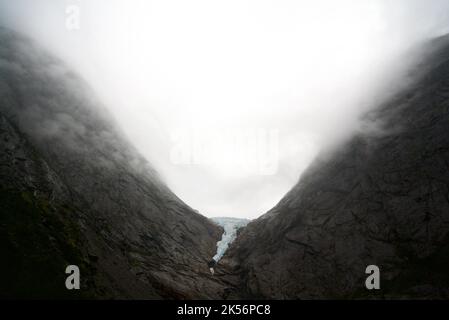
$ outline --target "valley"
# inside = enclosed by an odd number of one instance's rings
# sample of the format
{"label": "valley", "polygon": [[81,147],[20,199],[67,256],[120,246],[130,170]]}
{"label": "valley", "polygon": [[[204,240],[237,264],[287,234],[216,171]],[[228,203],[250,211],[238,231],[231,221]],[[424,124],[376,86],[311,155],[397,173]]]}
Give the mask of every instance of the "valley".
{"label": "valley", "polygon": [[[428,54],[410,72],[411,84],[388,101],[365,114],[363,120],[376,130],[356,132],[333,151],[324,150],[301,176],[295,186],[270,210],[254,220],[223,218],[210,219],[193,209],[174,194],[159,176],[156,169],[134,148],[87,84],[62,62],[16,32],[0,28],[0,253],[0,293],[2,298],[85,299],[375,299],[411,298],[447,299],[449,295],[449,279],[447,272],[449,239],[449,36],[444,36],[426,43]],[[381,272],[381,291],[367,291],[365,287],[365,268],[370,265],[379,265]],[[78,265],[81,273],[81,290],[67,291],[64,286],[66,265]],[[213,275],[208,265],[212,258],[216,262]]]}

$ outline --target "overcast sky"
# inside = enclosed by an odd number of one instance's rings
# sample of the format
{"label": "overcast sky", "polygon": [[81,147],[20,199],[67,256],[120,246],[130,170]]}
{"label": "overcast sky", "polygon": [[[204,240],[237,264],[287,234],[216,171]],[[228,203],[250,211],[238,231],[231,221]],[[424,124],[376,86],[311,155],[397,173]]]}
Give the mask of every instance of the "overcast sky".
{"label": "overcast sky", "polygon": [[112,113],[131,141],[153,165],[176,194],[191,206],[207,216],[230,216],[254,218],[269,210],[298,180],[301,173],[323,146],[336,141],[358,127],[357,116],[379,101],[383,83],[403,66],[390,63],[417,42],[449,32],[449,0],[328,0],[299,1],[231,0],[174,1],[124,0],[0,0],[0,24],[27,34],[67,62],[89,82]]}

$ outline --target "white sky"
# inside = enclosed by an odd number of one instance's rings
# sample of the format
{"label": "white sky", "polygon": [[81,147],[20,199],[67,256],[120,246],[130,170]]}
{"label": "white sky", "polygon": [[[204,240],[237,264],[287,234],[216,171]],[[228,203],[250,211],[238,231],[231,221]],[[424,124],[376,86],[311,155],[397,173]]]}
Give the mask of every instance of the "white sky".
{"label": "white sky", "polygon": [[[419,40],[449,32],[449,2],[441,0],[426,1],[422,0],[328,0],[299,1],[233,0],[152,1],[144,0],[123,1],[115,0],[0,0],[0,24],[26,33],[64,59],[86,78],[117,119],[131,141],[149,160],[176,194],[191,206],[207,216],[229,216],[254,218],[269,210],[297,181],[301,173],[321,148],[357,128],[357,116],[375,102],[369,99],[383,83],[384,65]],[[66,8],[75,4],[80,10],[80,29],[71,31],[66,28]]]}

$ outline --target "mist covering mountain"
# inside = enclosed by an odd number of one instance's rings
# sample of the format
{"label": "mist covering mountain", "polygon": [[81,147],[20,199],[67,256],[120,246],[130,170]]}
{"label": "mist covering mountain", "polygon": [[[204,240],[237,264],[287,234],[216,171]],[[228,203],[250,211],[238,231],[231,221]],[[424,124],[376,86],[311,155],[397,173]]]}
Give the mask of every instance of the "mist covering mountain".
{"label": "mist covering mountain", "polygon": [[[323,151],[299,180],[296,186],[269,212],[242,228],[218,264],[213,277],[206,264],[215,254],[223,229],[188,206],[169,190],[151,166],[131,145],[85,83],[62,62],[43,51],[31,41],[9,30],[0,29],[0,277],[0,297],[38,298],[208,298],[275,298],[279,299],[314,298],[449,298],[449,277],[447,273],[449,252],[449,37],[442,37],[426,44],[428,55],[410,71],[411,84],[392,98],[364,116],[365,128],[332,150]],[[371,264],[379,265],[381,272],[381,291],[365,290],[365,267]],[[68,291],[65,287],[65,267],[71,263],[81,268],[81,290]]]}
{"label": "mist covering mountain", "polygon": [[[449,260],[449,35],[426,43],[424,50],[427,54],[408,74],[411,84],[388,101],[364,116],[365,130],[356,133],[341,145],[322,153],[302,175],[299,181],[274,208],[258,219],[250,223],[241,233],[225,256],[222,262],[233,266],[241,284],[234,292],[235,297],[290,299],[333,298],[449,298],[449,276],[447,270]],[[365,287],[365,270],[368,265],[378,265],[381,273],[381,290],[368,291]]]}
{"label": "mist covering mountain", "polygon": [[[214,282],[210,283],[207,261],[215,254],[216,244],[222,233],[221,228],[193,210],[179,199],[162,183],[153,169],[131,146],[86,84],[62,62],[43,51],[31,41],[9,30],[0,29],[0,253],[0,296],[34,298],[66,297],[143,298],[202,298],[215,296]],[[65,287],[65,267],[72,264],[80,267],[83,290],[68,291]]]}

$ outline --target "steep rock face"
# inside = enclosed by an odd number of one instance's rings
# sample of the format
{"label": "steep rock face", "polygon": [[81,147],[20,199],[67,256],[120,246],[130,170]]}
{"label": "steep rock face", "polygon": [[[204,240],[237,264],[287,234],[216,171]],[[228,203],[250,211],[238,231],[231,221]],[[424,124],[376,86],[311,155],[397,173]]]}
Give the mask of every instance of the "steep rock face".
{"label": "steep rock face", "polygon": [[[0,295],[6,297],[93,297],[118,298],[216,298],[221,284],[209,275],[207,261],[214,255],[216,243],[223,230],[179,200],[159,179],[156,173],[122,136],[110,118],[95,99],[87,86],[60,61],[39,49],[30,41],[8,30],[0,29],[0,242],[2,258],[0,264]],[[78,265],[81,270],[82,290],[69,291],[65,289],[65,267],[70,264]]]}
{"label": "steep rock face", "polygon": [[[229,297],[297,299],[318,298],[449,298],[449,276],[447,270],[449,261],[449,37],[443,37],[429,43],[430,53],[411,75],[417,80],[386,103],[366,115],[365,120],[373,129],[358,133],[331,153],[321,155],[303,175],[297,185],[268,213],[248,225],[239,236],[223,259],[223,263],[233,267],[240,284]],[[381,290],[368,291],[365,287],[365,268],[372,264],[379,266],[381,273]]]}

